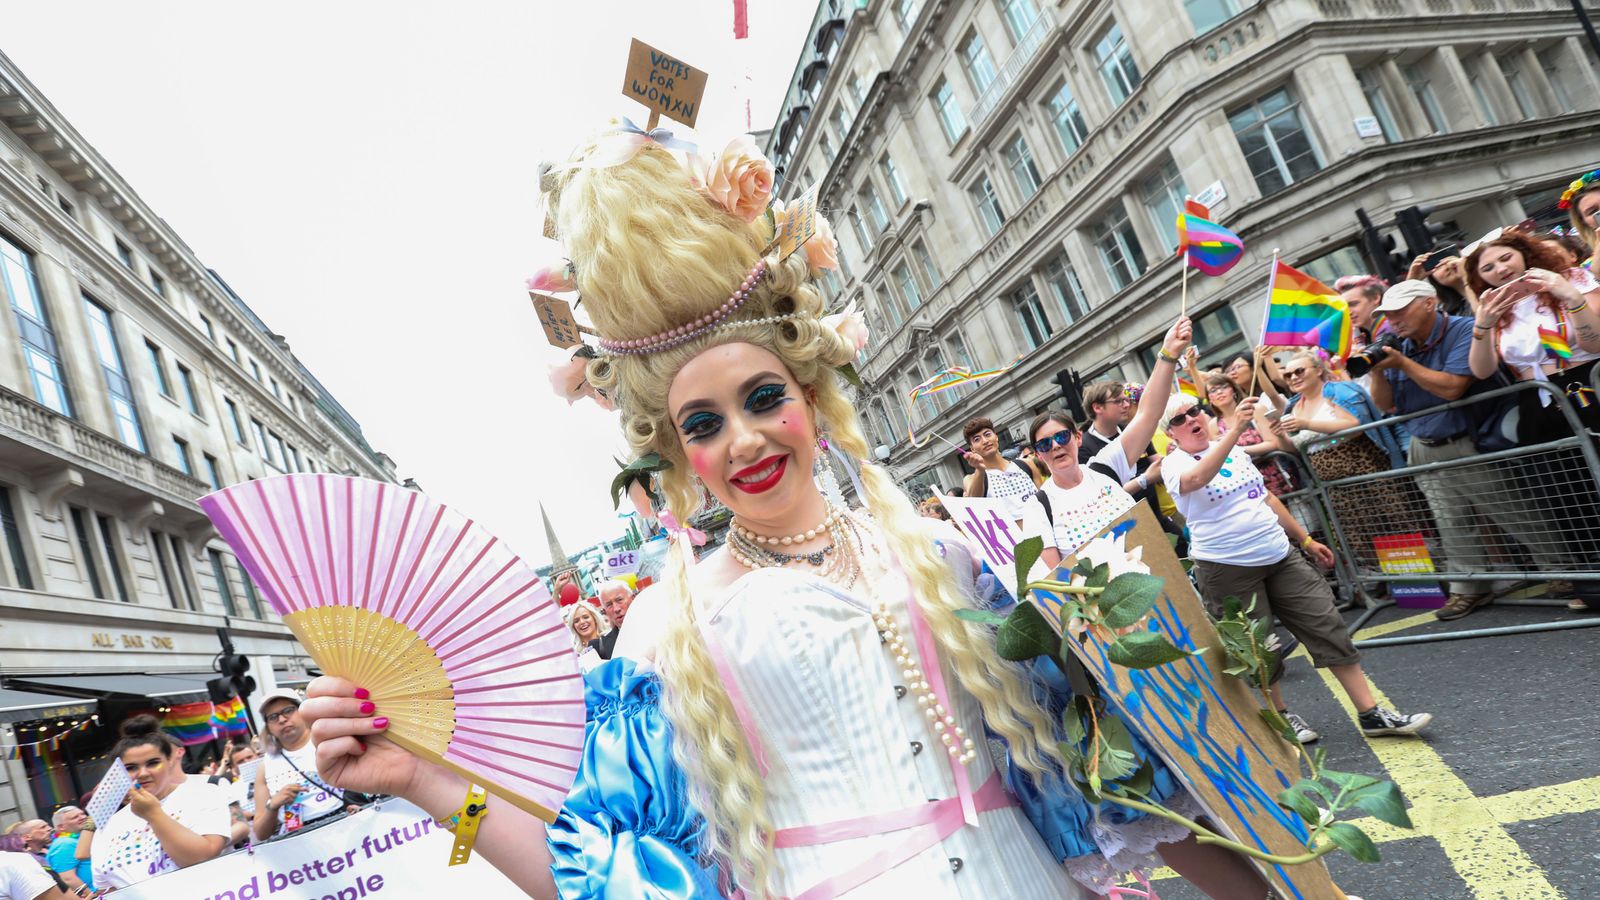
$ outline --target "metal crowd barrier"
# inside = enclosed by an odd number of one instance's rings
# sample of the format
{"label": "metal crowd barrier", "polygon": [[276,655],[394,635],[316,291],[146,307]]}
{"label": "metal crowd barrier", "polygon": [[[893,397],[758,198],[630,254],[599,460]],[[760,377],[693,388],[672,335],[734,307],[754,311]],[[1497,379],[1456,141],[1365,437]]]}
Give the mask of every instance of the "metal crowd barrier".
{"label": "metal crowd barrier", "polygon": [[[1282,500],[1299,516],[1309,506],[1311,514],[1300,520],[1309,530],[1331,536],[1339,577],[1367,608],[1349,627],[1353,633],[1395,602],[1373,598],[1364,585],[1381,582],[1394,583],[1439,580],[1448,593],[1448,582],[1600,581],[1600,458],[1593,437],[1580,423],[1569,397],[1547,382],[1519,382],[1417,413],[1388,418],[1308,441],[1301,451],[1305,456],[1378,429],[1405,423],[1445,409],[1458,409],[1537,391],[1547,394],[1566,420],[1573,434],[1555,441],[1322,481],[1307,460],[1298,464],[1305,486]],[[1360,641],[1357,646],[1367,647],[1600,626],[1600,615],[1567,620]],[[1563,599],[1496,599],[1500,606],[1565,607]],[[1595,390],[1600,391],[1600,369],[1597,365]]]}

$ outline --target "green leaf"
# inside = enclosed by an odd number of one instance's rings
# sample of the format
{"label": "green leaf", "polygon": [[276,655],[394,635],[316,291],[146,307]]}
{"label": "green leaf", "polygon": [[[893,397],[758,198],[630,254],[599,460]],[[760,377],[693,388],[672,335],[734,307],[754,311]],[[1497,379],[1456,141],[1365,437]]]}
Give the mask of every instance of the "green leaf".
{"label": "green leaf", "polygon": [[1307,794],[1306,786],[1308,782],[1302,781],[1281,792],[1277,797],[1280,803],[1295,812],[1307,823],[1314,826],[1321,821],[1322,810]]}
{"label": "green leaf", "polygon": [[963,620],[987,625],[998,626],[1005,622],[1008,616],[985,609],[963,608],[955,611],[956,617]]}
{"label": "green leaf", "polygon": [[1091,561],[1086,558],[1080,558],[1070,572],[1074,575],[1087,578],[1092,575],[1096,569],[1095,565]]}
{"label": "green leaf", "polygon": [[1181,538],[1180,534],[1167,533],[1166,536],[1171,547],[1175,550]]}
{"label": "green leaf", "polygon": [[1149,632],[1140,632],[1119,637],[1109,648],[1108,657],[1111,662],[1131,669],[1148,669],[1183,658],[1189,654],[1173,645],[1162,635]]}
{"label": "green leaf", "polygon": [[1379,782],[1347,793],[1345,799],[1347,803],[1388,824],[1398,827],[1410,829],[1414,827],[1406,809],[1404,799],[1397,786],[1391,782]]}
{"label": "green leaf", "polygon": [[1325,780],[1348,792],[1355,791],[1382,783],[1379,779],[1359,773],[1346,773],[1323,769],[1321,775]]}
{"label": "green leaf", "polygon": [[1104,614],[1104,624],[1113,629],[1126,627],[1134,624],[1147,615],[1160,598],[1164,580],[1157,576],[1134,573],[1125,573],[1110,581],[1099,600],[1100,606]]}
{"label": "green leaf", "polygon": [[1055,652],[1059,639],[1056,633],[1036,607],[1032,603],[1024,602],[1018,605],[999,627],[996,637],[996,649],[1001,658],[1013,661],[1027,661],[1042,655],[1051,656]]}
{"label": "green leaf", "polygon": [[1119,781],[1134,774],[1139,766],[1139,759],[1133,754],[1103,746],[1100,755],[1100,773],[1105,780],[1112,781]]}
{"label": "green leaf", "polygon": [[1101,564],[1094,567],[1092,571],[1086,576],[1085,586],[1092,588],[1102,588],[1106,587],[1110,580],[1110,570],[1108,564]]}
{"label": "green leaf", "polygon": [[1283,716],[1275,710],[1266,708],[1261,708],[1258,713],[1263,722],[1283,739],[1292,745],[1298,745],[1298,738],[1295,730]]}
{"label": "green leaf", "polygon": [[1067,739],[1074,747],[1081,746],[1087,738],[1087,734],[1083,716],[1075,703],[1067,707],[1063,712],[1063,726]]}
{"label": "green leaf", "polygon": [[1360,862],[1375,863],[1380,861],[1379,851],[1370,838],[1356,826],[1343,822],[1336,822],[1327,826],[1323,833],[1338,846]]}
{"label": "green leaf", "polygon": [[1016,598],[1020,601],[1026,599],[1026,587],[1029,581],[1028,575],[1041,554],[1043,547],[1042,537],[1031,537],[1017,544],[1014,550],[1015,571],[1017,582]]}
{"label": "green leaf", "polygon": [[864,383],[852,363],[846,363],[837,367],[836,371],[851,385],[858,388],[865,388]]}
{"label": "green leaf", "polygon": [[1154,769],[1152,764],[1149,760],[1145,760],[1134,774],[1120,783],[1118,787],[1127,792],[1143,797],[1148,796],[1153,789],[1154,783]]}
{"label": "green leaf", "polygon": [[1186,574],[1192,571],[1194,567],[1194,563],[1192,559],[1185,557],[1180,559],[1180,563]]}

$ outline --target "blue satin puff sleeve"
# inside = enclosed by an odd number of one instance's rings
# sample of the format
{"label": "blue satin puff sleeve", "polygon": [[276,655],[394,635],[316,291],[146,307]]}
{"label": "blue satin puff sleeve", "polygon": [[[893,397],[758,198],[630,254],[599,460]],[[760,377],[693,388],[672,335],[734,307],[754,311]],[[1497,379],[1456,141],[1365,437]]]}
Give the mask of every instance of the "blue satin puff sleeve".
{"label": "blue satin puff sleeve", "polygon": [[671,755],[671,728],[659,705],[659,682],[653,674],[638,674],[633,661],[619,657],[597,667],[585,676],[587,719],[584,749],[575,783],[555,823],[547,829],[553,876],[562,899],[593,898],[688,900],[720,897],[717,871],[699,864],[698,851],[704,821],[688,800],[682,776]]}

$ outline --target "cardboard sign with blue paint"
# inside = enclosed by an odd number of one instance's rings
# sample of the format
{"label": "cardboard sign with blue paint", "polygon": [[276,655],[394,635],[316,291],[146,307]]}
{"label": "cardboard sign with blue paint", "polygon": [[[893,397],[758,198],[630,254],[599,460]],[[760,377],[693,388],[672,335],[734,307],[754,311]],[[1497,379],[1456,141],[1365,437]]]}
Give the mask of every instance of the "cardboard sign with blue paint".
{"label": "cardboard sign with blue paint", "polygon": [[[1259,698],[1247,682],[1224,674],[1225,659],[1219,638],[1199,598],[1148,505],[1141,503],[1084,545],[1056,571],[1056,580],[1072,581],[1071,570],[1079,558],[1109,565],[1113,577],[1126,572],[1148,573],[1164,579],[1162,598],[1140,626],[1162,634],[1180,649],[1202,652],[1146,671],[1125,668],[1108,660],[1111,636],[1087,632],[1069,645],[1097,682],[1106,701],[1125,713],[1125,721],[1158,753],[1199,802],[1217,829],[1232,839],[1272,854],[1291,856],[1302,854],[1310,832],[1300,816],[1278,804],[1277,795],[1302,777],[1295,750],[1259,719]],[[1256,865],[1280,897],[1298,900],[1346,900],[1320,860],[1292,867]],[[1063,596],[1035,591],[1030,598],[1060,633]]]}

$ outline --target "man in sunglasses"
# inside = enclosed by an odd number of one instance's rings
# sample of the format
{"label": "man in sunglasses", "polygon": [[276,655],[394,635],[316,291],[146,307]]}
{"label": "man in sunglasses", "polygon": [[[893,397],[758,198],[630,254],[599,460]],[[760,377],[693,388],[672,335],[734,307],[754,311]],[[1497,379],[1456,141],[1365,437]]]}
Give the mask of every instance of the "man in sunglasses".
{"label": "man in sunglasses", "polygon": [[1024,538],[1039,536],[1045,546],[1040,560],[1052,568],[1138,502],[1129,490],[1148,490],[1152,481],[1141,474],[1138,465],[1160,424],[1162,411],[1173,386],[1177,363],[1192,338],[1192,322],[1183,316],[1169,330],[1135,412],[1121,431],[1090,458],[1088,466],[1080,463],[1079,450],[1084,438],[1066,411],[1049,411],[1037,417],[1030,426],[1029,439],[1035,451],[1049,469],[1052,476],[1024,506],[1022,532]]}

